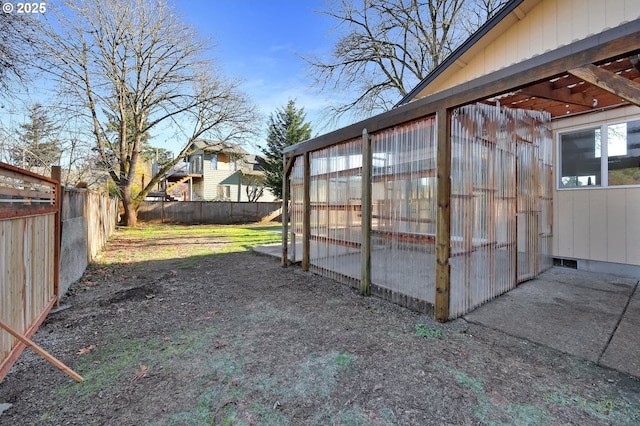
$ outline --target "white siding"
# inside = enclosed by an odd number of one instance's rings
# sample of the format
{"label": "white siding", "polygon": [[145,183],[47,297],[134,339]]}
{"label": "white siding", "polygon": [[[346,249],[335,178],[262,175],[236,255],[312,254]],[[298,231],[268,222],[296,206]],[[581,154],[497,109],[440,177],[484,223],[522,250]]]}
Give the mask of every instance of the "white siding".
{"label": "white siding", "polygon": [[522,20],[519,20],[483,49],[475,54],[465,67],[452,73],[448,79],[430,88],[427,93],[421,93],[421,96],[443,90],[522,61],[601,32],[640,17],[640,0],[543,0],[527,13]]}
{"label": "white siding", "polygon": [[[640,187],[597,188],[554,190],[554,233],[553,256],[636,265],[640,265]],[[640,115],[640,107],[627,107],[601,113],[585,115],[553,121],[554,132],[578,129],[586,125],[597,124],[608,121],[639,119]],[[557,171],[557,149],[554,163]],[[554,181],[556,189],[558,183]]]}

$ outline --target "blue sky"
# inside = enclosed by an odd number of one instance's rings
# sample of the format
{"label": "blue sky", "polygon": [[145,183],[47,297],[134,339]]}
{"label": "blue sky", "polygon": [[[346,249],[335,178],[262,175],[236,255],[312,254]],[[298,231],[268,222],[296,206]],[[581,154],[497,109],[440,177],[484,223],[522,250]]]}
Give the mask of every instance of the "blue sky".
{"label": "blue sky", "polygon": [[242,80],[241,88],[259,108],[265,119],[262,136],[253,143],[263,142],[266,137],[266,120],[272,112],[285,105],[290,98],[296,100],[297,106],[304,107],[307,114],[307,120],[312,122],[314,135],[325,133],[333,129],[323,117],[323,109],[327,104],[329,94],[318,94],[311,86],[307,65],[298,55],[324,55],[329,53],[336,34],[332,30],[335,24],[331,19],[315,11],[325,8],[324,0],[175,0],[171,2],[187,23],[192,24],[202,36],[211,38],[215,45],[211,55],[228,77]]}
{"label": "blue sky", "polygon": [[[261,134],[256,139],[247,141],[246,149],[253,153],[260,153],[259,145],[265,146],[267,119],[276,109],[286,105],[288,99],[294,99],[298,107],[304,107],[313,130],[313,136],[336,129],[336,124],[329,125],[323,110],[328,104],[329,93],[318,94],[311,86],[312,78],[308,76],[308,66],[298,55],[326,55],[330,53],[333,42],[337,36],[333,30],[335,22],[317,11],[326,8],[325,0],[169,0],[183,21],[193,26],[203,38],[211,39],[212,48],[210,56],[228,79],[241,80],[240,89],[247,94],[263,116],[263,121],[260,126]],[[36,102],[47,104],[47,97],[41,89],[47,86],[45,81],[38,81],[36,86],[17,96],[25,102],[3,102],[0,111],[0,120],[4,126],[15,127],[27,121],[27,113],[24,105]],[[183,142],[169,142],[174,139],[172,131],[158,129],[152,136],[151,145],[178,153],[183,146]],[[348,124],[343,119],[339,126]]]}

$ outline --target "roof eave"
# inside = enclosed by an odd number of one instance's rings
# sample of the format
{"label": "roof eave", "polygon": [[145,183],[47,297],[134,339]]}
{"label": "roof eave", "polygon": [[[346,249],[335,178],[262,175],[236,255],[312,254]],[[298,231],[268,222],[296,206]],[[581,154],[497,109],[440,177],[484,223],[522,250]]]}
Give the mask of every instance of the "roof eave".
{"label": "roof eave", "polygon": [[394,108],[407,103],[413,99],[426,87],[459,59],[473,46],[526,0],[511,0],[486,22],[442,62],[435,68],[419,83],[396,104]]}

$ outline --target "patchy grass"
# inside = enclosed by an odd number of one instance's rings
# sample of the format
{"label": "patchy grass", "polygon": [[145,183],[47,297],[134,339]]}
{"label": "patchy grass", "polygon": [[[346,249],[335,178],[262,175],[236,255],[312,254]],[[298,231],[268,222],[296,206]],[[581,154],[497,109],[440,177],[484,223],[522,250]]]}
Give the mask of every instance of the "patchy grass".
{"label": "patchy grass", "polygon": [[415,327],[415,335],[419,337],[423,337],[429,340],[438,338],[443,335],[443,331],[440,329],[436,329],[423,324],[417,324]]}
{"label": "patchy grass", "polygon": [[508,400],[504,397],[496,392],[486,392],[484,388],[484,381],[480,378],[472,377],[463,372],[447,368],[444,368],[451,373],[458,384],[472,392],[477,397],[477,402],[472,411],[474,415],[480,423],[493,426],[505,426],[514,424],[519,425],[549,425],[553,423],[555,419],[543,408],[539,406],[530,404],[519,404]]}
{"label": "patchy grass", "polygon": [[125,336],[112,336],[109,345],[97,348],[91,352],[79,358],[76,364],[76,371],[86,380],[81,383],[71,383],[59,390],[60,395],[87,399],[95,397],[100,390],[115,386],[119,383],[127,383],[136,377],[134,373],[140,369],[142,364],[147,366],[149,373],[153,373],[154,368],[175,357],[184,357],[188,354],[205,347],[211,340],[211,336],[215,335],[215,328],[211,327],[203,330],[193,330],[186,333],[177,333],[168,337],[158,337],[130,339]]}
{"label": "patchy grass", "polygon": [[[247,251],[258,245],[281,242],[281,225],[263,226],[256,226],[252,225],[238,226],[206,225],[190,226],[163,224],[146,224],[135,228],[119,228],[116,233],[108,248],[109,254],[108,259],[99,257],[97,261],[102,265],[124,264],[148,261],[180,258],[184,259],[179,268],[190,268],[196,264],[196,260],[191,261],[187,259],[216,254]],[[182,239],[181,244],[174,244],[177,239]]]}
{"label": "patchy grass", "polygon": [[567,389],[556,388],[545,392],[544,390],[543,395],[546,400],[556,405],[568,407],[582,411],[592,416],[610,424],[640,424],[640,409],[623,400],[601,399],[596,398],[592,399],[588,399]]}

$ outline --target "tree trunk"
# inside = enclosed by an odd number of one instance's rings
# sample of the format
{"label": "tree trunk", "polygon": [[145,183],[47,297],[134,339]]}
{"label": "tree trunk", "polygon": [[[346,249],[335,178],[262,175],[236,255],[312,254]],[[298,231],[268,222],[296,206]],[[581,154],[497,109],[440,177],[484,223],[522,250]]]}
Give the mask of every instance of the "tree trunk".
{"label": "tree trunk", "polygon": [[137,214],[133,199],[131,193],[131,184],[126,184],[121,187],[122,199],[124,211],[123,224],[127,227],[135,227],[137,224]]}

